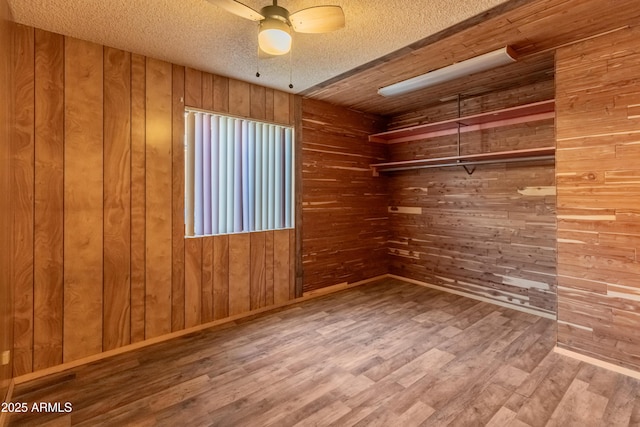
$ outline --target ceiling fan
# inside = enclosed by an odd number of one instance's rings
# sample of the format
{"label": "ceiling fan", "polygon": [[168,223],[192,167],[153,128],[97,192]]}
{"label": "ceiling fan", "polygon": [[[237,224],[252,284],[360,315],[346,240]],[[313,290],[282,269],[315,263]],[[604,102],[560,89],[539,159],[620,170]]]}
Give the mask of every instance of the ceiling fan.
{"label": "ceiling fan", "polygon": [[273,5],[263,7],[259,12],[235,0],[207,0],[212,3],[240,17],[254,21],[259,21],[259,31],[258,42],[261,51],[268,55],[276,56],[288,53],[291,48],[291,31],[303,33],[322,33],[334,31],[344,27],[345,19],[342,7],[330,5],[311,7],[291,13],[286,9],[277,5],[277,0],[273,0]]}

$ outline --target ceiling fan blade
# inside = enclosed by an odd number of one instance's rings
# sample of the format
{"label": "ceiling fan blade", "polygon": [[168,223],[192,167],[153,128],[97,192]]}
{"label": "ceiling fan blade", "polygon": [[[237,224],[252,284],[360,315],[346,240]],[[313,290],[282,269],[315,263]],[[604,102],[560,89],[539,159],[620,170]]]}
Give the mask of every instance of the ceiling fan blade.
{"label": "ceiling fan blade", "polygon": [[241,17],[247,19],[254,21],[259,21],[266,18],[258,12],[251,8],[237,1],[233,0],[208,0],[209,2],[226,10],[229,12]]}
{"label": "ceiling fan blade", "polygon": [[343,10],[340,6],[318,6],[300,10],[290,15],[289,19],[294,31],[304,33],[323,33],[337,30],[345,26],[345,18]]}

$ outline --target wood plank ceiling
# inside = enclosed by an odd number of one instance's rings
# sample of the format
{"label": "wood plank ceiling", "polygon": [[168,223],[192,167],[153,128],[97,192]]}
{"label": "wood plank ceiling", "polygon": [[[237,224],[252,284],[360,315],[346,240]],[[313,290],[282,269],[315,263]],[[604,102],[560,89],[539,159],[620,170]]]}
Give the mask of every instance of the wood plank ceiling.
{"label": "wood plank ceiling", "polygon": [[[470,96],[486,92],[503,90],[510,87],[526,85],[549,79],[554,71],[553,51],[558,47],[640,22],[640,10],[637,6],[637,0],[583,0],[579,2],[564,0],[513,0],[488,12],[363,66],[307,90],[302,95],[367,112],[385,115],[394,115],[423,108],[440,103],[442,99],[457,95]],[[468,79],[460,79],[398,97],[385,98],[377,94],[377,89],[505,46],[510,44],[518,53],[520,60],[513,64],[475,75]]]}

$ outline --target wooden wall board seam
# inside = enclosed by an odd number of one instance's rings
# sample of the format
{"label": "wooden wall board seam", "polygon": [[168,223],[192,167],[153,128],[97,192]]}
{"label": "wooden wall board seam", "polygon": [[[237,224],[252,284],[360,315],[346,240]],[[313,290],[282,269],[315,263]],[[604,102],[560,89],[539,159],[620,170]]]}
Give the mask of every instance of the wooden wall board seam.
{"label": "wooden wall board seam", "polygon": [[146,234],[144,224],[146,201],[146,178],[145,174],[146,166],[146,115],[145,111],[146,95],[146,60],[143,56],[132,54],[131,67],[131,149],[132,153],[131,166],[132,187],[130,195],[131,199],[131,218],[132,230],[130,243],[131,247],[132,261],[130,267],[130,275],[132,283],[131,300],[131,335],[132,343],[145,340],[144,321],[146,314],[146,306],[144,299],[146,292],[146,255],[145,251],[146,243]]}
{"label": "wooden wall board seam", "polygon": [[13,345],[13,367],[14,375],[23,373],[33,369],[33,339],[34,281],[33,277],[34,237],[34,163],[35,159],[34,132],[35,90],[34,86],[35,72],[35,32],[33,28],[20,25],[15,27],[16,40],[12,47],[12,57],[14,81],[13,94],[15,106],[10,142],[11,172],[11,187],[12,211],[11,215],[12,263],[11,282],[14,286]]}
{"label": "wooden wall board seam", "polygon": [[183,171],[184,163],[184,127],[185,71],[184,67],[174,65],[172,75],[172,98],[173,102],[172,115],[173,148],[172,157],[172,210],[172,244],[173,248],[172,275],[172,331],[183,329],[185,324],[184,302],[185,284],[185,235],[183,215],[184,209],[184,175]]}
{"label": "wooden wall board seam", "polygon": [[172,177],[166,172],[172,168],[172,136],[170,128],[172,113],[172,65],[163,61],[147,58],[146,67],[147,92],[146,97],[146,169],[146,216],[145,220],[146,236],[146,279],[147,283],[145,333],[146,337],[154,337],[171,332],[171,308],[172,248],[171,193],[166,190],[171,187]]}
{"label": "wooden wall board seam", "polygon": [[103,292],[104,297],[103,348],[109,349],[130,343],[130,296],[131,290],[130,273],[130,219],[131,159],[130,155],[131,93],[131,64],[130,55],[126,52],[104,47],[104,76],[103,80],[104,102],[103,134],[105,141],[103,149],[104,164],[103,175],[104,210],[103,233],[104,237],[103,256],[104,269]]}
{"label": "wooden wall board seam", "polygon": [[36,29],[35,40],[35,102],[37,106],[34,119],[35,134],[34,225],[34,318],[33,331],[34,337],[33,370],[42,369],[62,362],[63,307],[64,303],[63,286],[63,245],[64,142],[64,57],[64,36]]}

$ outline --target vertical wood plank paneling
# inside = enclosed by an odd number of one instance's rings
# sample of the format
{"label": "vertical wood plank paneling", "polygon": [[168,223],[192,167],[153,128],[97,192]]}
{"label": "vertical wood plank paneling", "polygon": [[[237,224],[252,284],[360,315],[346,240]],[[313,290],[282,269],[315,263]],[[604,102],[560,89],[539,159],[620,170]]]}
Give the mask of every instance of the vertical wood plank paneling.
{"label": "vertical wood plank paneling", "polygon": [[230,316],[250,311],[250,235],[247,233],[229,235],[229,314]]}
{"label": "vertical wood plank paneling", "polygon": [[146,271],[145,264],[146,230],[145,225],[146,219],[146,149],[145,145],[146,133],[146,112],[145,108],[146,98],[146,61],[144,56],[132,54],[131,61],[131,238],[131,342],[138,342],[145,339],[145,283]]}
{"label": "vertical wood plank paneling", "polygon": [[201,323],[206,323],[213,320],[213,276],[214,238],[215,237],[209,236],[202,238],[202,275],[201,318]]}
{"label": "vertical wood plank paneling", "polygon": [[202,108],[202,77],[203,73],[201,71],[186,67],[185,72],[185,105],[196,108]]}
{"label": "vertical wood plank paneling", "polygon": [[[11,167],[11,146],[9,142],[0,144],[0,352],[12,351],[14,322],[12,274],[12,209],[11,188],[12,184]],[[0,104],[0,141],[11,141],[13,125],[12,114],[14,108],[13,61],[13,56],[12,48],[5,48],[0,51],[0,93],[7,94],[4,102]],[[11,14],[7,2],[1,2],[0,7],[0,46],[12,46],[15,26],[11,18]],[[0,366],[0,396],[6,396],[13,374],[12,359],[8,364]]]}
{"label": "vertical wood plank paneling", "polygon": [[265,119],[268,121],[274,121],[274,89],[270,88],[265,88]]}
{"label": "vertical wood plank paneling", "polygon": [[11,169],[12,179],[11,194],[13,214],[12,228],[13,238],[13,268],[12,281],[15,293],[14,304],[14,342],[13,363],[15,375],[20,375],[31,371],[33,367],[33,329],[34,279],[33,275],[34,235],[34,97],[34,28],[17,25],[15,29],[14,60],[14,75],[15,107],[14,126],[11,141]]}
{"label": "vertical wood plank paneling", "polygon": [[249,83],[233,79],[229,79],[229,114],[245,117],[250,117],[251,101],[251,92]]}
{"label": "vertical wood plank paneling", "polygon": [[289,252],[288,256],[289,260],[289,299],[291,300],[296,298],[296,256],[295,258],[296,250],[296,236],[295,229],[289,229]]}
{"label": "vertical wood plank paneling", "polygon": [[214,75],[213,86],[214,100],[213,98],[214,106],[214,111],[224,113],[229,111],[229,79],[226,77]]}
{"label": "vertical wood plank paneling", "polygon": [[289,124],[290,122],[290,96],[288,93],[276,90],[274,92],[274,119],[273,119],[276,123]]}
{"label": "vertical wood plank paneling", "polygon": [[83,262],[64,262],[64,362],[102,352],[103,268],[103,52],[102,46],[72,38],[65,38],[65,136],[64,159],[65,165],[64,188],[64,259]]}
{"label": "vertical wood plank paneling", "polygon": [[265,95],[266,88],[264,87],[252,84],[251,86],[250,101],[250,117],[256,120],[266,120],[266,93]]}
{"label": "vertical wood plank paneling", "polygon": [[185,284],[185,251],[184,198],[184,121],[185,67],[173,65],[172,76],[172,101],[173,105],[172,116],[172,135],[173,140],[172,157],[172,242],[173,249],[172,254],[172,331],[184,329],[184,312],[185,306],[184,302]]}
{"label": "vertical wood plank paneling", "polygon": [[202,238],[190,238],[185,240],[185,327],[188,328],[200,324],[201,320],[202,276],[202,260],[203,256],[202,247]]}
{"label": "vertical wood plank paneling", "polygon": [[266,283],[265,260],[265,232],[256,232],[250,234],[250,279],[251,283],[250,298],[250,309],[252,310],[266,306]]}
{"label": "vertical wood plank paneling", "polygon": [[146,295],[145,325],[146,338],[156,337],[171,331],[172,228],[172,194],[170,190],[172,182],[172,133],[171,129],[172,117],[172,65],[162,61],[147,58],[146,69],[146,218]]}
{"label": "vertical wood plank paneling", "polygon": [[229,316],[229,235],[214,236],[213,263],[213,290],[214,294],[213,299],[214,320],[222,319]]}
{"label": "vertical wood plank paneling", "polygon": [[15,87],[18,102],[14,140],[6,150],[13,160],[12,224],[11,245],[15,248],[10,273],[20,292],[15,299],[15,374],[23,374],[190,327],[271,305],[292,298],[292,231],[281,230],[276,240],[274,231],[189,239],[184,239],[184,108],[186,99],[194,106],[262,120],[273,118],[277,108],[282,123],[291,122],[291,96],[279,93],[277,103],[274,90],[214,75],[32,28],[17,26],[14,63],[19,67]]}
{"label": "vertical wood plank paneling", "polygon": [[62,363],[63,305],[63,243],[64,143],[64,36],[37,29],[35,33],[35,165],[34,278],[34,354],[33,369],[37,370],[47,368]]}
{"label": "vertical wood plank paneling", "polygon": [[131,213],[131,163],[130,159],[131,135],[130,119],[131,99],[131,55],[127,52],[105,47],[104,52],[104,325],[103,350],[109,350],[131,343],[131,320],[130,309],[131,287],[130,283]]}
{"label": "vertical wood plank paneling", "polygon": [[213,110],[213,75],[209,73],[203,72],[202,75],[202,108],[209,111]]}
{"label": "vertical wood plank paneling", "polygon": [[274,234],[274,300],[275,304],[279,304],[289,300],[290,290],[290,269],[290,256],[289,247],[290,245],[289,230],[276,230]]}
{"label": "vertical wood plank paneling", "polygon": [[274,299],[274,231],[267,231],[265,234],[265,301],[266,305],[273,305],[275,300]]}

